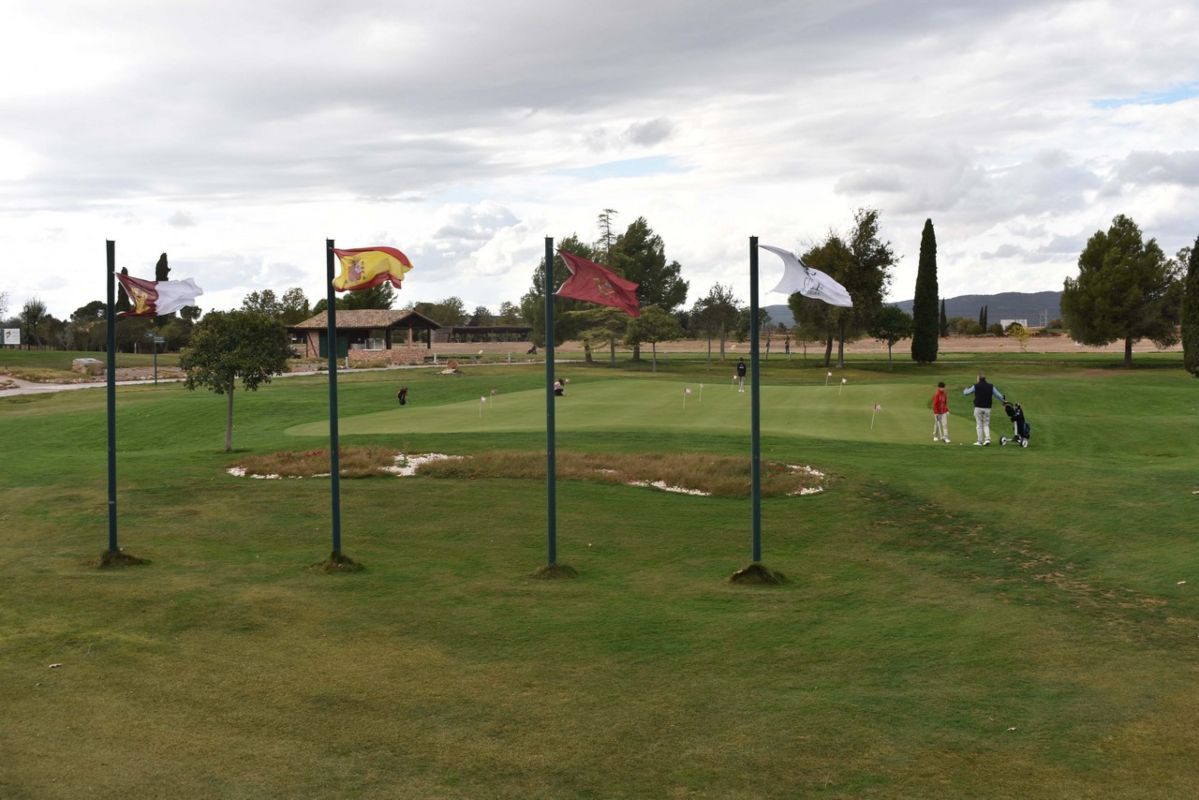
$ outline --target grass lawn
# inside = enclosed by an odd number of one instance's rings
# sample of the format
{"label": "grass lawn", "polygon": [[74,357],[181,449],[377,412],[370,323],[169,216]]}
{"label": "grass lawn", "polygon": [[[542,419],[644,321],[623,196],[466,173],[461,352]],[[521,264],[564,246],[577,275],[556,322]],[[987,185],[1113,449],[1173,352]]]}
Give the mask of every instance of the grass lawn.
{"label": "grass lawn", "polygon": [[[825,493],[763,502],[764,562],[793,579],[781,588],[731,586],[726,577],[749,560],[748,501],[691,497],[587,481],[559,481],[559,558],[581,572],[575,581],[536,581],[528,577],[545,559],[544,483],[517,479],[374,478],[342,481],[343,547],[366,571],[330,576],[305,569],[329,553],[328,480],[254,481],[223,472],[245,455],[324,446],[328,388],[322,377],[291,377],[235,399],[234,454],[223,453],[224,398],[171,385],[121,388],[118,403],[121,544],[151,565],[105,572],[86,565],[106,546],[105,400],[102,389],[0,399],[0,439],[9,458],[0,474],[0,582],[0,797],[845,798],[1185,797],[1199,781],[1199,535],[1199,385],[1172,355],[1113,370],[1119,356],[949,358],[932,368],[864,359],[834,372],[775,359],[764,362],[763,457],[827,471]],[[536,367],[466,367],[460,378],[419,371],[346,374],[340,379],[342,443],[455,453],[544,448],[544,372]],[[572,382],[557,408],[560,452],[748,454],[748,396],[730,388],[731,367],[672,357],[658,371],[563,365]],[[973,448],[973,421],[960,392],[980,366],[1024,407],[1034,430],[1030,449],[997,446],[1007,419],[996,409],[992,448]],[[929,398],[938,379],[950,385],[952,445],[933,445]],[[410,385],[410,406],[394,407],[399,382]]]}

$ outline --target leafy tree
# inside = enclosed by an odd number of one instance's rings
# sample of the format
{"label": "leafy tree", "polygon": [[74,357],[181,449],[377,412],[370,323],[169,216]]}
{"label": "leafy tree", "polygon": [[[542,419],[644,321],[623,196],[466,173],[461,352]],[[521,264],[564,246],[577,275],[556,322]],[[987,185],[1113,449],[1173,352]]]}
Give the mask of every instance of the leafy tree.
{"label": "leafy tree", "polygon": [[912,334],[914,329],[914,318],[896,306],[885,306],[875,315],[868,332],[876,340],[886,342],[888,346],[888,361],[889,369],[893,368],[892,355],[892,348],[894,344],[907,336]]}
{"label": "leafy tree", "polygon": [[346,292],[344,296],[338,299],[338,309],[355,310],[377,309],[381,310],[392,309],[395,299],[395,291],[390,283],[385,282],[369,289],[360,291]]}
{"label": "leafy tree", "polygon": [[931,219],[927,219],[922,232],[918,270],[913,303],[911,353],[912,359],[920,363],[934,363],[937,358],[939,342],[938,288],[935,232]]}
{"label": "leafy tree", "polygon": [[844,367],[844,345],[866,331],[879,311],[891,277],[889,272],[897,260],[890,243],[879,239],[879,214],[878,210],[862,208],[855,213],[854,225],[847,240],[831,232],[824,242],[805,253],[803,258],[812,267],[827,273],[846,288],[854,302],[853,308],[834,307],[796,294],[789,298],[789,305],[797,321],[805,327],[823,329],[826,343],[825,365],[830,364],[833,339],[838,341],[838,367]]}
{"label": "leafy tree", "polygon": [[184,320],[190,322],[194,322],[198,320],[202,312],[201,308],[197,306],[184,306],[178,312],[180,317]]}
{"label": "leafy tree", "polygon": [[27,333],[31,345],[42,345],[44,340],[42,328],[48,317],[47,308],[44,302],[35,297],[25,303],[20,314],[20,320]]}
{"label": "leafy tree", "polygon": [[259,313],[271,318],[278,318],[281,314],[281,305],[274,291],[270,289],[255,290],[247,295],[242,302],[241,310]]}
{"label": "leafy tree", "polygon": [[506,325],[518,325],[524,321],[521,312],[520,306],[507,301],[505,301],[500,304],[497,324]]}
{"label": "leafy tree", "polygon": [[312,313],[308,298],[300,287],[292,287],[285,292],[279,302],[279,319],[285,325],[294,325],[311,317]]}
{"label": "leafy tree", "polygon": [[487,306],[477,306],[471,315],[471,319],[478,325],[483,326],[487,326],[495,324],[495,317]]}
{"label": "leafy tree", "polygon": [[1187,263],[1183,301],[1181,305],[1182,337],[1184,352],[1184,366],[1192,374],[1199,378],[1199,237],[1192,248],[1185,248],[1179,253],[1178,264]]}
{"label": "leafy tree", "polygon": [[[610,348],[610,366],[616,367],[616,345],[627,333],[630,318],[623,310],[612,307],[589,304],[590,308],[566,312],[562,315],[563,331],[568,332],[577,331],[576,336],[587,343],[591,341],[607,341]],[[559,326],[555,325],[555,336]]]}
{"label": "leafy tree", "polygon": [[[661,237],[652,231],[644,217],[639,217],[615,240],[607,257],[607,264],[613,271],[627,279],[638,283],[637,296],[642,306],[655,305],[671,314],[687,299],[688,283],[681,278],[681,265],[676,261],[667,262]],[[639,360],[639,347],[634,345],[633,360]]]}
{"label": "leafy tree", "polygon": [[939,333],[942,338],[947,338],[949,335],[949,321],[946,313],[945,300],[942,298],[940,306]]}
{"label": "leafy tree", "polygon": [[1107,232],[1097,231],[1088,241],[1079,258],[1079,276],[1065,280],[1061,303],[1064,321],[1072,339],[1087,345],[1103,345],[1124,338],[1124,366],[1132,365],[1132,345],[1137,339],[1148,338],[1164,348],[1177,342],[1182,287],[1177,275],[1178,266],[1166,258],[1154,239],[1144,242],[1139,227],[1127,215],[1116,216]]}
{"label": "leafy tree", "polygon": [[627,325],[625,344],[634,345],[649,341],[652,346],[652,371],[656,372],[656,343],[663,341],[672,341],[682,338],[684,334],[683,329],[675,317],[657,306],[642,306],[640,317],[630,319]]}
{"label": "leafy tree", "polygon": [[718,283],[712,286],[707,294],[695,302],[691,314],[693,328],[704,332],[708,338],[708,361],[711,362],[711,338],[714,333],[719,335],[721,361],[725,360],[725,348],[728,332],[734,329],[739,319],[740,308],[731,286],[724,286]]}
{"label": "leafy tree", "polygon": [[465,305],[460,297],[452,296],[435,303],[429,302],[416,302],[413,309],[444,326],[456,326],[464,324],[467,320]]}
{"label": "leafy tree", "polygon": [[71,314],[69,329],[72,349],[85,350],[99,350],[104,347],[106,335],[106,301],[96,300],[78,308]]}
{"label": "leafy tree", "polygon": [[272,376],[286,371],[290,349],[285,328],[282,323],[259,312],[243,311],[211,312],[194,327],[190,348],[180,358],[180,365],[186,372],[185,384],[190,391],[203,386],[218,394],[227,394],[227,417],[225,437],[225,452],[232,450],[233,398],[236,382],[239,378],[247,391],[255,391],[260,384],[270,382]]}

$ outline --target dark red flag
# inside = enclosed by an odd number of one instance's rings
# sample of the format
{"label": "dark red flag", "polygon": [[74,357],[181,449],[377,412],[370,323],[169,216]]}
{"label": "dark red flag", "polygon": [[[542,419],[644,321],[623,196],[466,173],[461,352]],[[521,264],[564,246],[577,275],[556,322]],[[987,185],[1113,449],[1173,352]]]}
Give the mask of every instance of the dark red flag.
{"label": "dark red flag", "polygon": [[640,316],[639,301],[635,292],[639,284],[622,278],[607,268],[568,252],[558,250],[571,274],[557,291],[558,296],[620,308],[633,317]]}

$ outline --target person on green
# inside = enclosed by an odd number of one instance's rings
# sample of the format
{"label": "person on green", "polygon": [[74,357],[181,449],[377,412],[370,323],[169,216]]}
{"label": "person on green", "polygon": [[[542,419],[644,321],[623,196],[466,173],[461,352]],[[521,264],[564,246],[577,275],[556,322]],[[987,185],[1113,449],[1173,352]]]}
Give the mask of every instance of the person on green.
{"label": "person on green", "polygon": [[976,384],[963,390],[963,395],[974,395],[974,414],[976,422],[976,439],[975,446],[987,446],[991,445],[989,423],[993,402],[996,397],[1002,402],[1005,397],[998,388],[987,382],[984,374],[979,372]]}

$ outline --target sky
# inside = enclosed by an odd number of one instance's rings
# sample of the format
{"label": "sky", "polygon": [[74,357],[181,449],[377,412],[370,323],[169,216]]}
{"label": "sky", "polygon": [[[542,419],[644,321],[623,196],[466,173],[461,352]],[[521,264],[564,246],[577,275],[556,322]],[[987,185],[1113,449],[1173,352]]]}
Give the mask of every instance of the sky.
{"label": "sky", "polygon": [[[1123,2],[1031,0],[733,0],[410,2],[406,0],[281,1],[0,0],[0,286],[12,314],[36,296],[60,319],[103,294],[104,242],[115,239],[117,266],[151,279],[159,253],[168,252],[173,279],[192,277],[204,290],[204,310],[236,308],[250,290],[301,287],[312,301],[325,296],[324,239],[345,247],[394,245],[414,262],[396,306],[457,296],[470,308],[517,301],[529,288],[547,236],[597,239],[597,214],[615,208],[617,229],[645,216],[690,284],[689,304],[719,281],[748,301],[748,238],[798,251],[851,226],[856,208],[877,208],[897,256],[889,299],[912,297],[923,221],[936,226],[940,295],[1061,289],[1088,237],[1126,213],[1170,255],[1199,236],[1199,5],[1188,0]],[[763,253],[761,285],[770,289],[782,273],[781,261]],[[785,296],[763,293],[762,305],[785,302]]]}

